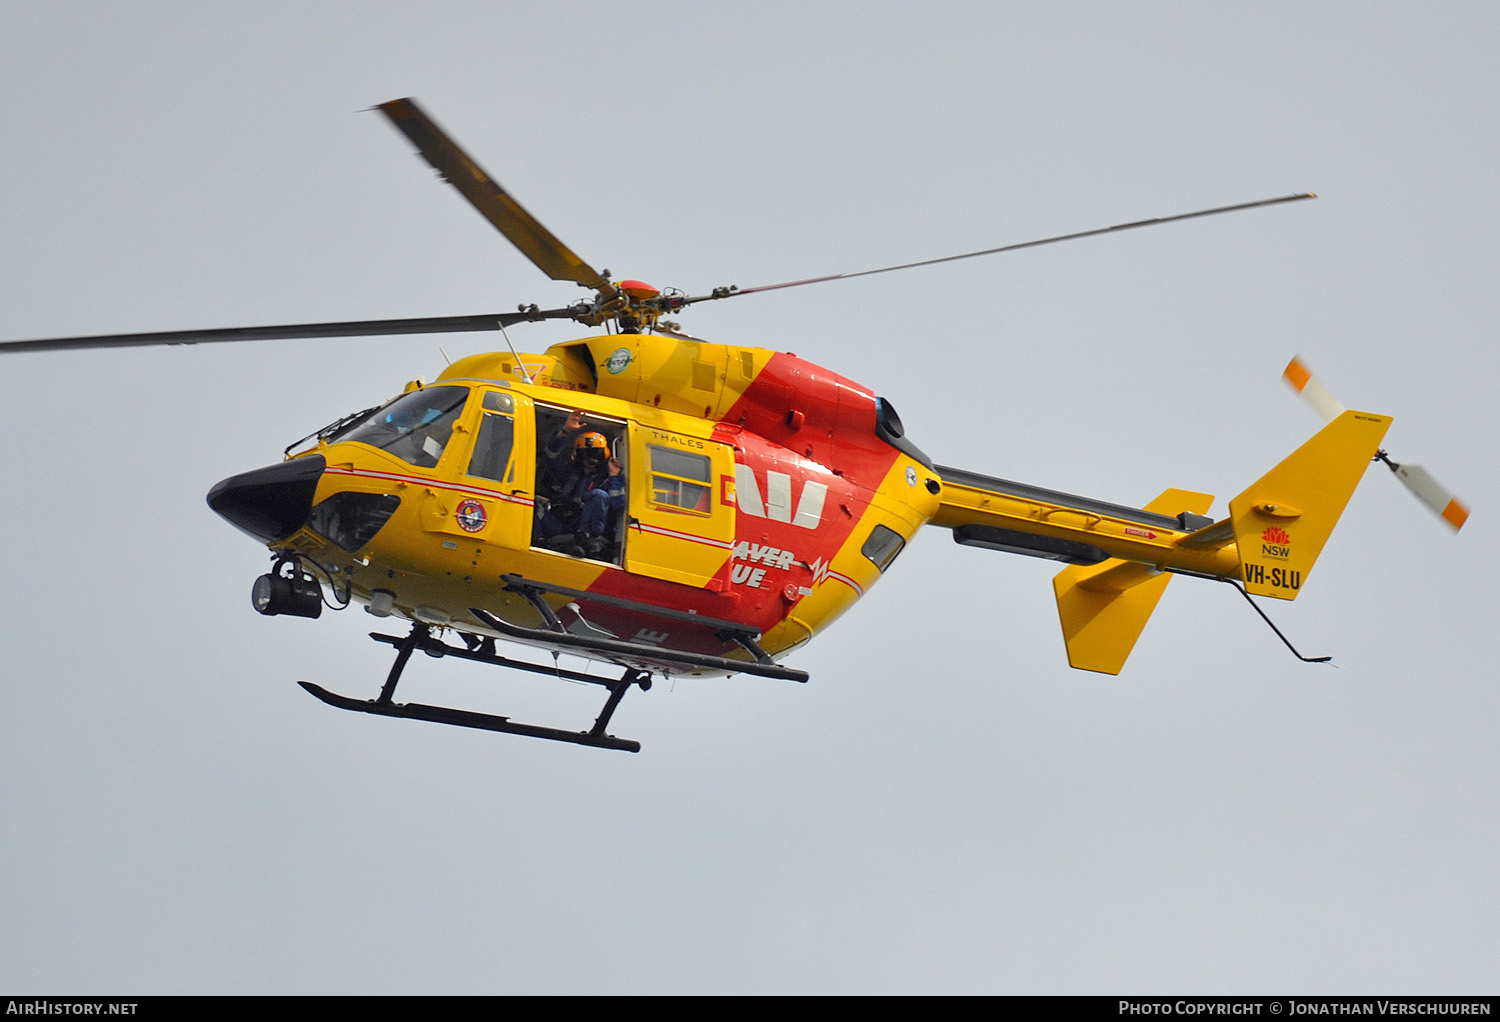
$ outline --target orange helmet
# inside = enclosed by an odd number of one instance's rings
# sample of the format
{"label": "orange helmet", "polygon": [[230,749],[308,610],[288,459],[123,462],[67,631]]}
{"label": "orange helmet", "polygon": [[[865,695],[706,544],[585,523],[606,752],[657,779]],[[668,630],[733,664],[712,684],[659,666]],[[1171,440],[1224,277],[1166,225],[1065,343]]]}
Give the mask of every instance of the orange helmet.
{"label": "orange helmet", "polygon": [[586,451],[597,450],[607,456],[609,451],[609,445],[605,436],[597,432],[585,432],[574,441],[575,455]]}

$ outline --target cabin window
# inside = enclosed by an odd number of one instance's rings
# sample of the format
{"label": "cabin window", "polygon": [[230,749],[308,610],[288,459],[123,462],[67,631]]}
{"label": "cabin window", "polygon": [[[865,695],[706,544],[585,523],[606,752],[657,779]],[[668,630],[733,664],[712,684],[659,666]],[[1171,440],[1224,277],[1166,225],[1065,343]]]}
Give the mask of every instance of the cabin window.
{"label": "cabin window", "polygon": [[904,547],[904,539],[892,529],[877,524],[861,549],[862,554],[884,572]]}
{"label": "cabin window", "polygon": [[482,418],[467,474],[500,482],[509,482],[513,477],[512,455],[514,438],[514,423],[512,418],[504,414],[485,413]]}
{"label": "cabin window", "polygon": [[651,499],[654,504],[703,515],[711,513],[710,457],[654,444],[647,444],[650,462]]}
{"label": "cabin window", "polygon": [[397,398],[339,439],[344,441],[364,443],[384,450],[417,467],[428,468],[436,466],[451,436],[454,423],[462,410],[468,395],[468,389],[460,386],[439,386],[413,391]]}

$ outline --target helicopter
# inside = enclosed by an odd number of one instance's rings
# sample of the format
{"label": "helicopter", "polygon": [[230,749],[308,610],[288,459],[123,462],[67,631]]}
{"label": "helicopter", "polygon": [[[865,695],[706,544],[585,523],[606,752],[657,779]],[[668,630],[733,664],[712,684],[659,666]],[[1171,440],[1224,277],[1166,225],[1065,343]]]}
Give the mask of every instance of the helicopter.
{"label": "helicopter", "polygon": [[[380,405],[349,414],[290,444],[277,464],[225,477],[206,496],[211,509],[270,551],[272,567],[252,583],[252,606],[262,615],[311,618],[359,604],[374,617],[408,624],[405,634],[370,633],[396,652],[377,697],[359,700],[302,680],[302,688],[332,707],[636,753],[640,743],[608,733],[613,714],[631,687],[649,690],[655,678],[747,675],[805,683],[809,674],[783,662],[846,612],[884,576],[920,527],[945,527],[958,544],[1060,562],[1054,589],[1068,662],[1076,669],[1118,675],[1174,574],[1231,584],[1273,626],[1251,596],[1296,599],[1369,462],[1379,460],[1456,532],[1469,510],[1420,466],[1394,462],[1381,445],[1392,418],[1344,408],[1297,358],[1285,378],[1329,423],[1230,502],[1225,519],[1207,516],[1214,496],[1170,487],[1141,509],[937,464],[909,438],[892,402],[851,380],[789,353],[704,341],[667,318],[699,303],[982,256],[1124,230],[1315,198],[1302,193],[1061,235],[917,262],[745,288],[725,285],[696,296],[595,270],[536,220],[410,98],[376,106],[441,176],[549,278],[586,287],[593,296],[565,306],[494,314],[209,329],[0,342],[0,353],[303,338],[491,331],[503,334],[507,350],[466,356]],[[574,731],[453,707],[394,701],[396,687],[416,651],[601,686],[606,700],[590,727]],[[597,332],[530,354],[515,350],[506,328],[548,320],[572,320]],[[499,642],[610,665],[606,677],[518,658]]]}

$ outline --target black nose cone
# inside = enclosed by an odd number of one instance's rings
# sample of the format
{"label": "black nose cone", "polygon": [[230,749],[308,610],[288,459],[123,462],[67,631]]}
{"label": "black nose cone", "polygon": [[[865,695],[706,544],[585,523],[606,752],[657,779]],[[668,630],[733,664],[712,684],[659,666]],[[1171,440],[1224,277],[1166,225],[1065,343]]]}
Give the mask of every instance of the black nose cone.
{"label": "black nose cone", "polygon": [[241,530],[265,543],[274,543],[287,539],[306,523],[320,475],[327,465],[322,455],[308,455],[300,458],[229,477],[216,484],[208,493],[207,502],[214,511]]}

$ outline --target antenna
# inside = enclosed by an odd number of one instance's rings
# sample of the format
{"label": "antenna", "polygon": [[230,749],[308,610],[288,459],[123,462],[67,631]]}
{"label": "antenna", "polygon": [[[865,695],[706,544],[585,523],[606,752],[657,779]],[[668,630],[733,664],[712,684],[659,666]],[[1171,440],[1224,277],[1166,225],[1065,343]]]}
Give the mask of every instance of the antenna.
{"label": "antenna", "polygon": [[525,382],[530,385],[534,382],[526,366],[520,357],[502,324],[500,330],[508,346],[516,360],[518,368]]}

